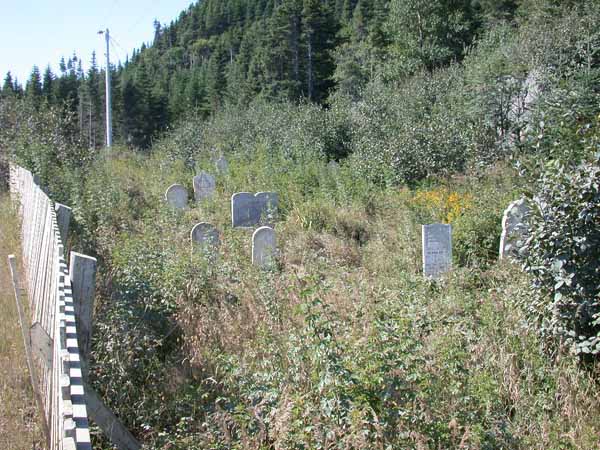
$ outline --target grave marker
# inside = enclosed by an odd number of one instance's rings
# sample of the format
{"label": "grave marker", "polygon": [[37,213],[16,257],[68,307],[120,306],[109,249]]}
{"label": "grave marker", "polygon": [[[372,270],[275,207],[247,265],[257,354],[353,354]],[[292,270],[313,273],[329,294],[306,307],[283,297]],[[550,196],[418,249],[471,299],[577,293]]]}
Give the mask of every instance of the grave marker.
{"label": "grave marker", "polygon": [[228,162],[224,156],[220,156],[218,160],[215,163],[216,168],[217,170],[220,174],[224,174],[228,172]]}
{"label": "grave marker", "polygon": [[259,222],[258,221],[256,203],[256,199],[254,195],[248,192],[233,193],[231,200],[232,214],[232,227],[251,227]]}
{"label": "grave marker", "polygon": [[252,263],[256,266],[265,269],[269,269],[274,267],[276,259],[276,239],[275,232],[271,227],[264,226],[255,230],[252,237]]}
{"label": "grave marker", "polygon": [[188,197],[188,193],[186,189],[182,185],[178,184],[172,184],[167,190],[165,194],[165,198],[168,204],[175,208],[180,209],[184,209],[187,207]]}
{"label": "grave marker", "polygon": [[527,237],[528,225],[527,223],[531,210],[525,199],[520,199],[510,203],[503,215],[499,254],[500,259],[508,257],[519,257],[519,251],[523,246]]}
{"label": "grave marker", "polygon": [[422,225],[423,268],[425,277],[438,278],[451,268],[452,254],[452,241],[451,237],[452,229],[451,225],[441,224]]}
{"label": "grave marker", "polygon": [[196,248],[208,254],[214,254],[220,245],[219,231],[211,224],[203,222],[195,225],[192,229],[190,235],[191,236],[192,250]]}
{"label": "grave marker", "polygon": [[269,224],[271,224],[275,221],[278,207],[278,194],[274,192],[261,192],[254,194],[257,201],[256,206],[258,210],[258,219],[260,222],[261,219]]}
{"label": "grave marker", "polygon": [[193,178],[194,195],[196,201],[204,200],[213,196],[216,189],[216,182],[215,177],[205,172],[201,172],[201,173]]}
{"label": "grave marker", "polygon": [[232,194],[231,206],[232,204],[232,227],[252,227],[258,225],[262,222],[267,222],[271,224],[275,221],[277,213],[278,203],[278,194],[273,192],[260,192],[254,195],[247,192]]}

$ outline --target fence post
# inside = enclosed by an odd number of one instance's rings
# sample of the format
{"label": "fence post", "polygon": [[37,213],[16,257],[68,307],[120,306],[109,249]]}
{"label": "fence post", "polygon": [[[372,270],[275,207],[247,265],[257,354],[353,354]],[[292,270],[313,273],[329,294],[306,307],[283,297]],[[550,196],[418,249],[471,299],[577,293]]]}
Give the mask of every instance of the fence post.
{"label": "fence post", "polygon": [[55,207],[57,223],[62,243],[66,248],[66,244],[68,236],[70,220],[72,209],[65,205],[59,203],[55,203]]}
{"label": "fence post", "polygon": [[91,347],[92,325],[93,308],[95,292],[97,259],[75,252],[71,252],[69,272],[70,276],[75,315],[78,331],[80,350],[82,358],[88,360]]}

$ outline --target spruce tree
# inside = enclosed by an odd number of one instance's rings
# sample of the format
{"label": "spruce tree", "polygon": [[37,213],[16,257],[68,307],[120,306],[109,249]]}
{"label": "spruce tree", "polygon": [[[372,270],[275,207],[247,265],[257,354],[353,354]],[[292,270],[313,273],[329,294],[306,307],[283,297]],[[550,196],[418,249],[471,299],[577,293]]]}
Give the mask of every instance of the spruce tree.
{"label": "spruce tree", "polygon": [[39,108],[42,98],[42,84],[40,72],[38,66],[33,66],[33,68],[25,89],[25,94],[28,101],[30,101],[35,108]]}

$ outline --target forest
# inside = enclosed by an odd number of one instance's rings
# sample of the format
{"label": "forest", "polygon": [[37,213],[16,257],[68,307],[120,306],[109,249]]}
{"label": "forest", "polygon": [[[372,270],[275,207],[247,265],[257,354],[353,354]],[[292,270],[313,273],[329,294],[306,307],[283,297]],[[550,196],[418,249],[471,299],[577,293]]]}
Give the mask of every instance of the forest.
{"label": "forest", "polygon": [[[104,74],[93,55],[87,72],[79,56],[71,55],[56,74],[34,68],[24,87],[7,73],[0,95],[0,180],[11,160],[35,172],[51,198],[74,208],[68,248],[97,257],[99,264],[89,382],[146,449],[597,449],[599,444],[600,257],[600,3],[592,0],[199,0],[169,24],[154,23],[154,41],[135,50],[124,64],[111,68],[116,145],[104,148]],[[265,272],[251,265],[251,232],[231,227],[231,197],[235,192],[278,192],[277,267]],[[439,282],[423,277],[421,225],[435,222],[452,224],[452,270]],[[533,206],[525,244],[515,259],[498,260],[503,211],[520,197]],[[165,189],[177,182],[193,193],[192,178],[203,171],[216,175],[216,194],[177,212],[165,204]],[[190,230],[201,221],[218,228],[221,244],[217,261],[190,250]],[[99,430],[94,429],[94,448],[113,448]],[[218,171],[214,162],[221,156],[229,162],[227,172]]]}
{"label": "forest", "polygon": [[[114,101],[115,135],[123,144],[145,148],[169,126],[190,115],[208,116],[228,104],[246,105],[256,97],[275,101],[306,101],[328,106],[335,85],[337,91],[356,98],[369,80],[380,77],[395,82],[423,69],[430,71],[464,58],[470,45],[479,37],[487,24],[514,19],[517,13],[517,3],[513,1],[451,1],[430,3],[422,1],[394,2],[387,0],[329,0],[325,1],[281,0],[205,0],[192,6],[168,26],[155,22],[153,45],[136,48],[124,63],[110,68]],[[98,68],[97,55],[92,55],[87,71],[83,70],[82,56],[74,55],[60,61],[58,74],[34,67],[24,87],[8,73],[2,87],[2,95],[24,96],[36,105],[43,103],[64,108],[78,116],[80,131],[91,148],[104,145],[104,71]],[[421,22],[408,19],[415,14],[423,18]]]}

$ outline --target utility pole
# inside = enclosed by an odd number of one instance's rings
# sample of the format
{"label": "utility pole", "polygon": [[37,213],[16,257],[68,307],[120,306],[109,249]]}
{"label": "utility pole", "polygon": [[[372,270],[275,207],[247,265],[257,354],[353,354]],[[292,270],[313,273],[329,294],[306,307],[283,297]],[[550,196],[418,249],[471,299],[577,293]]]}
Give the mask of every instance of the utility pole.
{"label": "utility pole", "polygon": [[106,72],[105,70],[106,80],[105,82],[106,90],[106,147],[111,149],[112,143],[112,119],[111,96],[111,84],[110,61],[109,43],[110,41],[109,29],[107,27],[106,31],[99,31],[98,34],[105,34],[106,44]]}

